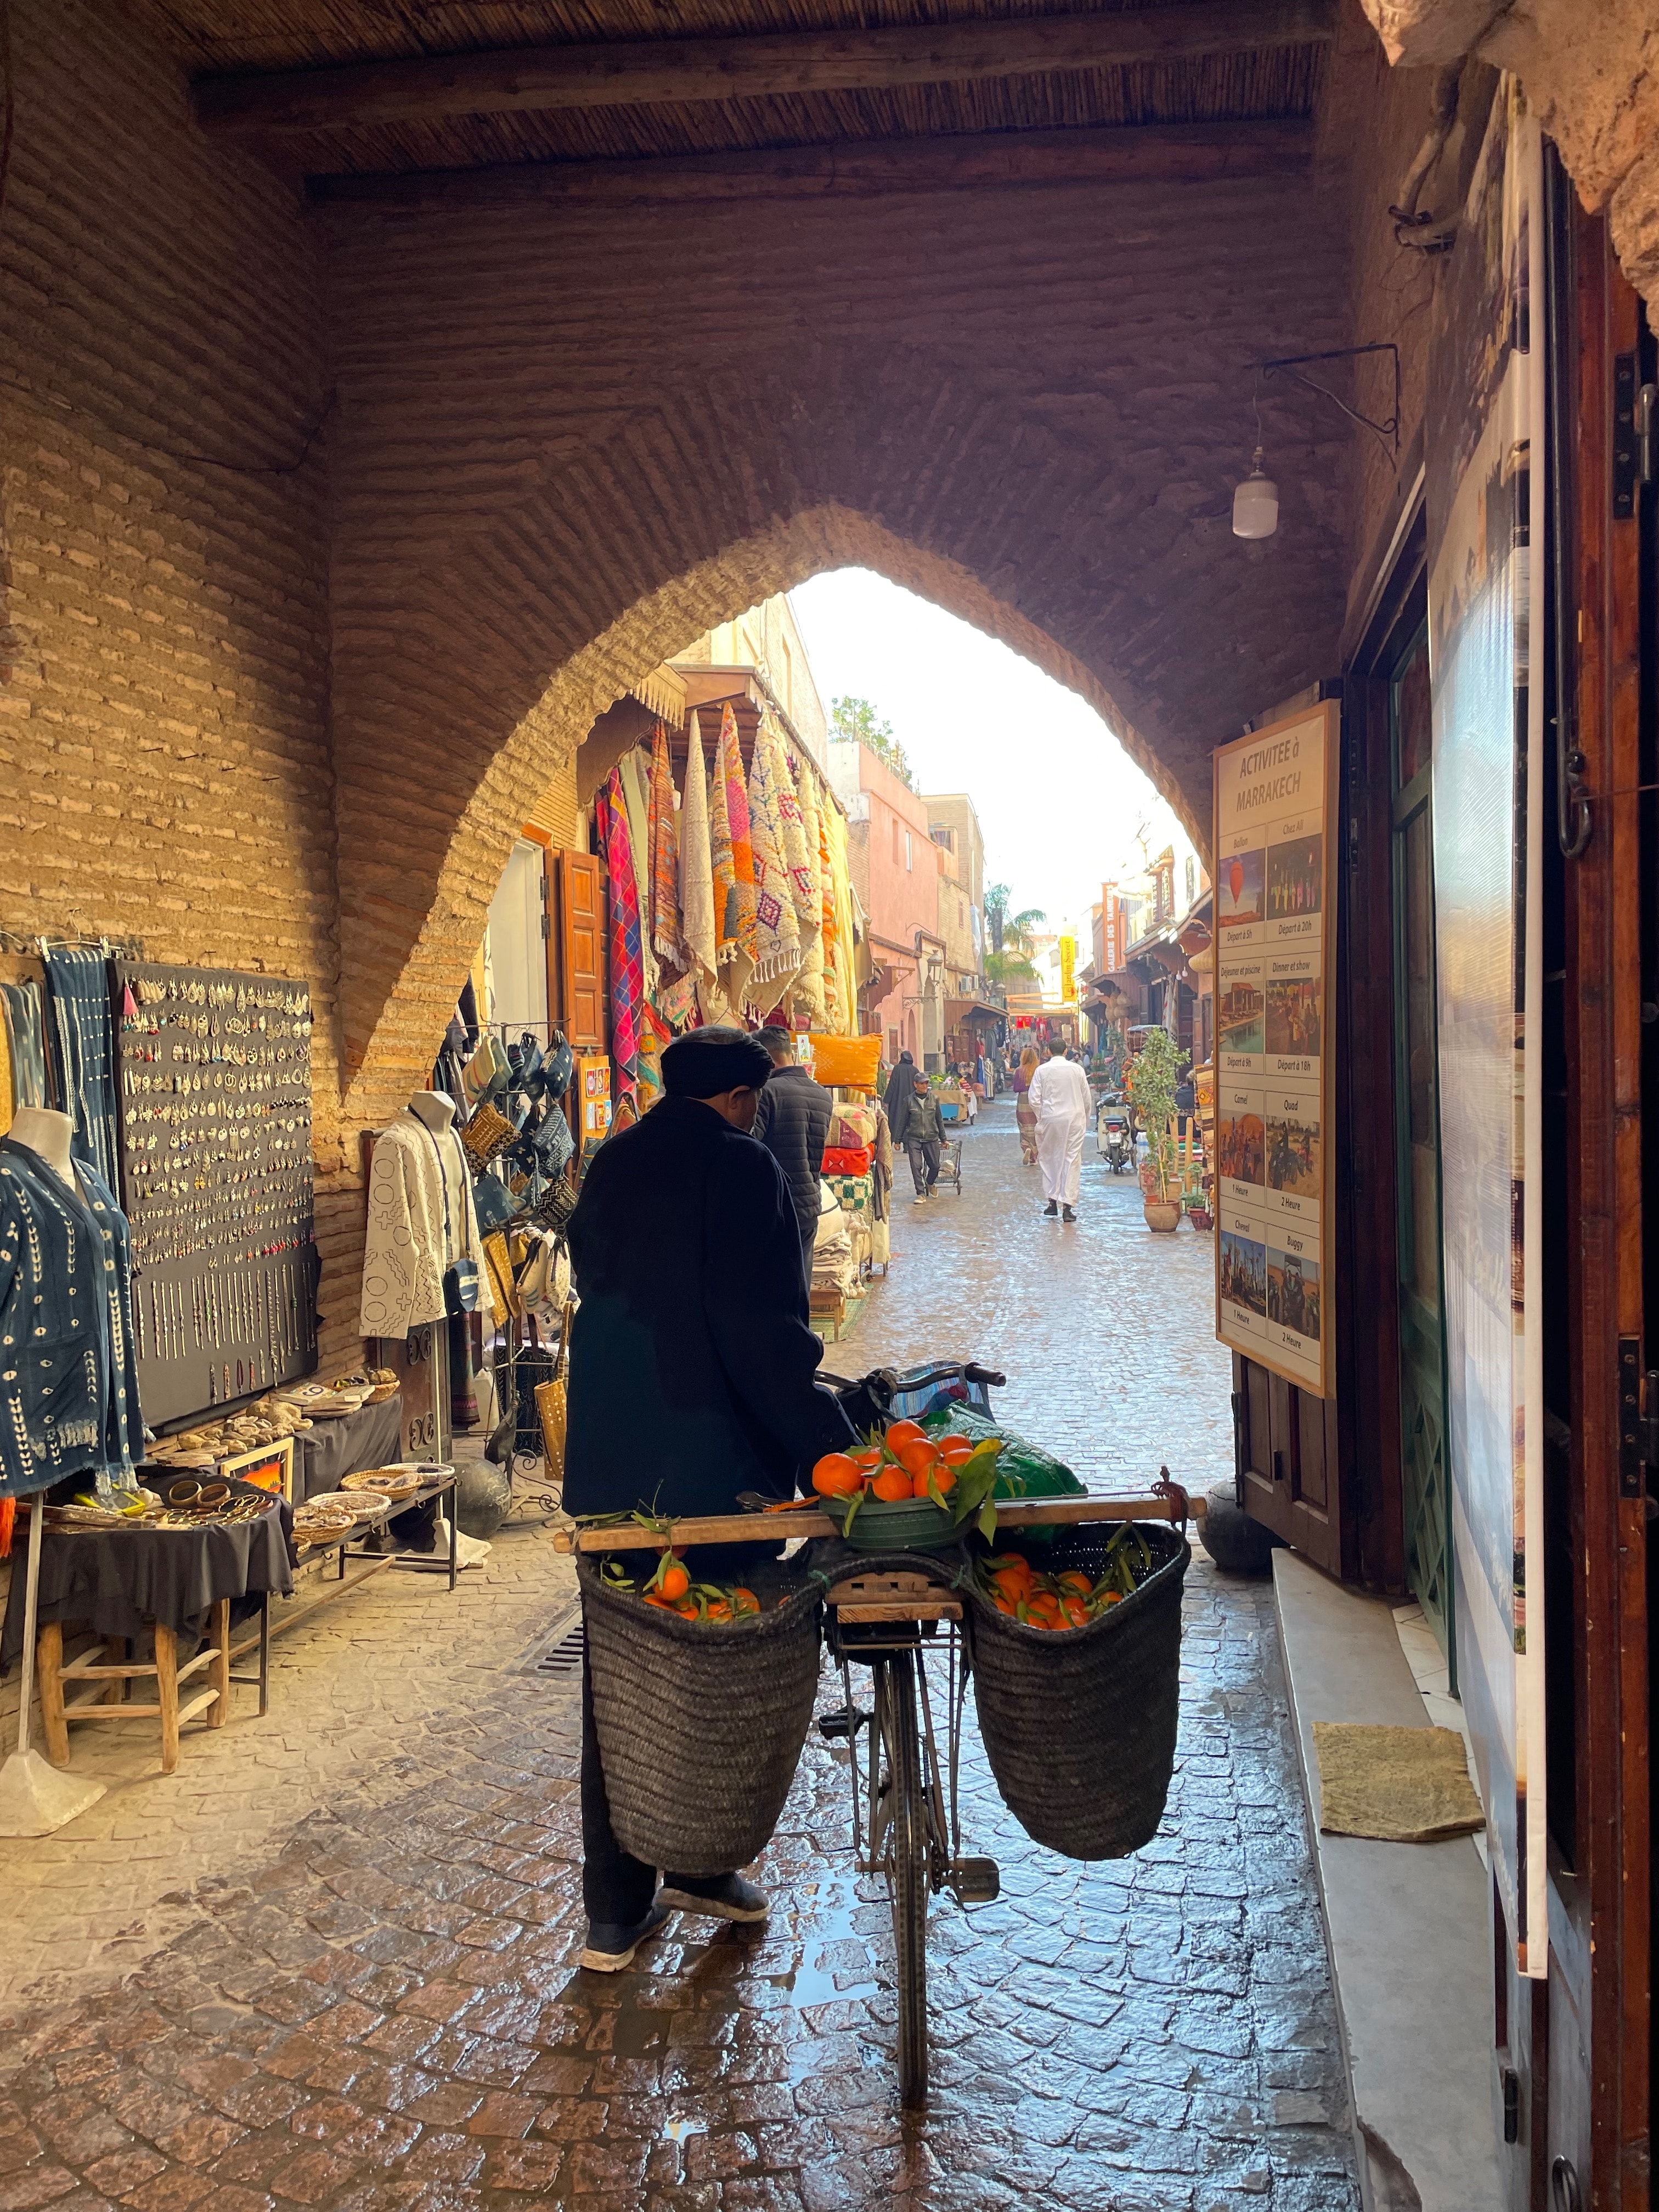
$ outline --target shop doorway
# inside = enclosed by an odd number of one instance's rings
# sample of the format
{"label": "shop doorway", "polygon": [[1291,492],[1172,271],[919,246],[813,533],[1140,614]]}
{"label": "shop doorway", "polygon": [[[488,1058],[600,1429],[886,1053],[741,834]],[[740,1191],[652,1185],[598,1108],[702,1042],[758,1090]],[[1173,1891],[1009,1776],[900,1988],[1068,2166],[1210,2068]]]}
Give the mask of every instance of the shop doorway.
{"label": "shop doorway", "polygon": [[1446,1656],[1454,1695],[1456,1688],[1449,1476],[1446,1452],[1445,1344],[1442,1274],[1440,1127],[1436,996],[1436,934],[1433,878],[1429,645],[1425,588],[1420,580],[1403,622],[1389,680],[1397,1299],[1402,1496],[1406,1576]]}

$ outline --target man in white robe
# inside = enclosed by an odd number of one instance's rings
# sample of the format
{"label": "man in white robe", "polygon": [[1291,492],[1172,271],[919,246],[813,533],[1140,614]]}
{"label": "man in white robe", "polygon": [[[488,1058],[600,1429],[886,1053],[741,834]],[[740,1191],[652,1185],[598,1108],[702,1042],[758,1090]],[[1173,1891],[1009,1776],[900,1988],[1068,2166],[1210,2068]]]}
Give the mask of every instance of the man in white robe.
{"label": "man in white robe", "polygon": [[1079,1195],[1082,1152],[1092,1099],[1085,1070],[1078,1062],[1057,1055],[1048,1058],[1032,1077],[1028,1095],[1037,1115],[1036,1142],[1046,1200],[1045,1216],[1052,1217],[1063,1209],[1063,1220],[1075,1221],[1074,1207]]}

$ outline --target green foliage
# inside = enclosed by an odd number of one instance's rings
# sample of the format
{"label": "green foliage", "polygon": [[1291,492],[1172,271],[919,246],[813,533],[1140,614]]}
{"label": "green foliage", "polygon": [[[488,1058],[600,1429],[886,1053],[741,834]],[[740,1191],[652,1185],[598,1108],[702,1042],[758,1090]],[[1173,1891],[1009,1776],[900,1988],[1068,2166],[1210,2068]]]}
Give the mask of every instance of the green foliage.
{"label": "green foliage", "polygon": [[1171,1126],[1176,1112],[1176,1087],[1191,1056],[1179,1051],[1167,1031],[1157,1028],[1146,1036],[1133,1065],[1133,1096],[1135,1112],[1148,1142],[1147,1180],[1155,1182],[1157,1196],[1169,1197],[1170,1182],[1178,1182],[1176,1143]]}
{"label": "green foliage", "polygon": [[834,697],[831,703],[831,730],[836,740],[862,744],[908,787],[915,788],[912,771],[906,755],[888,721],[878,718],[872,704],[866,699],[848,696]]}
{"label": "green foliage", "polygon": [[985,973],[990,981],[1006,988],[1012,981],[1039,981],[1037,972],[1030,959],[1022,953],[1010,950],[993,952],[986,957]]}
{"label": "green foliage", "polygon": [[988,885],[984,895],[984,914],[994,955],[1000,956],[1004,948],[1004,937],[1011,896],[1010,888],[1005,884],[999,883]]}
{"label": "green foliage", "polygon": [[1048,919],[1043,909],[1029,908],[1006,918],[1004,926],[1004,934],[1006,941],[1028,957],[1034,951],[1036,926]]}

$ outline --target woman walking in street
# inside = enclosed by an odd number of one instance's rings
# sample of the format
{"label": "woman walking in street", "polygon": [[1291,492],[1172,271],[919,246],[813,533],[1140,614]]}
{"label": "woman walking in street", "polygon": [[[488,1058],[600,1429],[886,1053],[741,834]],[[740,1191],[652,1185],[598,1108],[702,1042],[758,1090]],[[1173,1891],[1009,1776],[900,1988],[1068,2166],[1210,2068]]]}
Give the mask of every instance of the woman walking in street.
{"label": "woman walking in street", "polygon": [[1037,1164],[1036,1135],[1037,1109],[1028,1094],[1030,1081],[1039,1065],[1038,1056],[1034,1048],[1027,1046],[1011,1083],[1016,1095],[1016,1116],[1022,1151],[1023,1164],[1029,1168]]}

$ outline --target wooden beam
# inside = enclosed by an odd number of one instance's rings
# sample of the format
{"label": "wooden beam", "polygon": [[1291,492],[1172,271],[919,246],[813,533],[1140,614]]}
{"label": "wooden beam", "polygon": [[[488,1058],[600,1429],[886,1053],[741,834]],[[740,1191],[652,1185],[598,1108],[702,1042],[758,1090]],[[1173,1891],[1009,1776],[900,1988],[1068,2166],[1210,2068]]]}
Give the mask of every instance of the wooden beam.
{"label": "wooden beam", "polygon": [[1194,183],[1299,175],[1312,158],[1312,125],[1295,119],[1224,124],[1093,127],[1030,132],[1001,132],[637,160],[495,165],[470,169],[387,173],[312,175],[306,182],[309,198],[317,204],[368,204],[439,209],[550,203],[570,204],[838,198],[869,198],[908,192],[1097,183]]}
{"label": "wooden beam", "polygon": [[[740,1513],[675,1522],[665,1536],[636,1522],[555,1531],[554,1550],[566,1553],[662,1549],[665,1541],[674,1546],[744,1541],[775,1544],[797,1538],[836,1534],[836,1526],[828,1515],[805,1504],[799,1510],[769,1514]],[[1170,1520],[1170,1502],[1156,1497],[1121,1498],[1092,1496],[997,1502],[998,1527],[1013,1528],[1079,1523]],[[1195,1495],[1189,1499],[1189,1517],[1201,1520],[1206,1510],[1206,1500]]]}
{"label": "wooden beam", "polygon": [[708,101],[947,82],[1197,59],[1213,53],[1303,45],[1334,35],[1326,0],[1182,0],[1182,3],[1127,11],[862,30],[561,46],[426,57],[203,80],[194,88],[198,120],[214,134],[254,137],[462,116]]}

